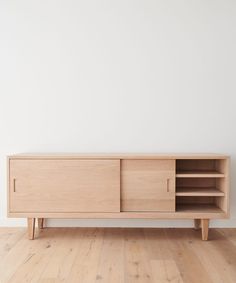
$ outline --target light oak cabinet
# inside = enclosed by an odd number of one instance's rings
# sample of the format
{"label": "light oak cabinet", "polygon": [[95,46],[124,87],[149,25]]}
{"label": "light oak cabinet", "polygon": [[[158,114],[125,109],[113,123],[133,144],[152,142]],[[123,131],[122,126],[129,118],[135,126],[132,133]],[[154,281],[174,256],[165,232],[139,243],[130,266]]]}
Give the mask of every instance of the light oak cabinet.
{"label": "light oak cabinet", "polygon": [[94,218],[167,219],[194,219],[195,228],[202,227],[202,240],[207,240],[208,234],[209,219],[229,217],[229,157],[217,154],[187,154],[183,155],[175,154],[168,155],[148,154],[135,154],[82,155],[74,154],[66,155],[27,154],[23,155],[15,155],[8,157],[8,217],[28,217],[28,230],[30,239],[34,239],[35,219],[38,218],[39,228],[43,228],[45,218]]}

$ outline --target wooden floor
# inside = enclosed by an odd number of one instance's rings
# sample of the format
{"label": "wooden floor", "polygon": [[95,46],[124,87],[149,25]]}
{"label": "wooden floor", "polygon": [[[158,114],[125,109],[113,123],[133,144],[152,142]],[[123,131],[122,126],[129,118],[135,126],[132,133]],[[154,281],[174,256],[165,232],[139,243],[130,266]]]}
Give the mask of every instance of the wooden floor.
{"label": "wooden floor", "polygon": [[32,241],[27,239],[26,228],[0,228],[0,283],[17,282],[21,283],[30,282],[67,282],[71,283],[94,282],[106,282],[110,283],[123,282],[128,283],[137,282],[174,282],[199,283],[204,282],[221,283],[236,282],[236,229],[211,229],[208,242],[201,241],[201,232],[190,229],[127,229],[108,228],[104,229],[92,228],[47,228],[41,231],[39,237]]}

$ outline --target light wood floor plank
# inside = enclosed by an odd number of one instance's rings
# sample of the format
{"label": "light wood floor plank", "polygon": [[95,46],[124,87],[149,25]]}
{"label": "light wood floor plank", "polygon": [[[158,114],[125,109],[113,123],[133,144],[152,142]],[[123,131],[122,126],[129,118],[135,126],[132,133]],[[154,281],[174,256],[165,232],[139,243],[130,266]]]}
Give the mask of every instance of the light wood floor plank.
{"label": "light wood floor plank", "polygon": [[11,249],[0,262],[0,282],[9,282],[10,277],[14,274],[22,263],[26,261],[29,256],[32,243],[31,244],[27,238],[27,234],[25,232],[25,237],[21,237],[19,241],[15,244],[14,249]]}
{"label": "light wood floor plank", "polygon": [[[166,233],[166,237],[169,244],[169,248],[172,253],[174,259],[181,274],[183,281],[187,283],[189,282],[194,283],[213,283],[209,275],[206,271],[203,264],[201,262],[196,256],[196,254],[189,248],[188,243],[188,239],[184,233],[184,229],[165,229]],[[204,242],[202,242],[202,247],[203,246]]]}
{"label": "light wood floor plank", "polygon": [[9,280],[9,283],[24,282],[29,282],[33,283],[38,281],[43,271],[46,267],[50,259],[53,255],[55,249],[59,246],[63,239],[64,235],[67,229],[58,229],[54,230],[48,229],[48,233],[42,232],[40,236],[44,241],[39,240],[29,241],[33,243],[31,243],[27,253],[27,257],[21,264],[16,271]]}
{"label": "light wood floor plank", "polygon": [[183,281],[182,279],[179,271],[174,260],[151,260],[151,266],[152,270],[153,282],[160,283],[183,283]]}
{"label": "light wood floor plank", "polygon": [[139,282],[141,283],[152,282],[151,268],[150,263],[148,259],[146,249],[147,249],[143,231],[143,229],[139,229],[124,229],[125,239],[124,247],[125,249],[125,282],[133,283],[133,282],[137,283]]}
{"label": "light wood floor plank", "polygon": [[188,240],[188,246],[195,254],[204,267],[204,268],[210,277],[212,282],[216,283],[220,283],[224,282],[225,278],[222,273],[218,271],[215,265],[213,264],[214,258],[213,259],[210,252],[209,254],[209,242],[205,242],[204,246],[202,242],[202,241],[199,237],[199,235],[200,231],[196,231],[188,229],[188,230],[182,232],[187,236]]}
{"label": "light wood floor plank", "polygon": [[57,244],[55,248],[52,252],[50,257],[43,271],[40,276],[40,280],[44,282],[45,281],[56,280],[60,272],[60,267],[62,263],[64,255],[66,257],[66,253],[65,249],[69,248],[70,244],[68,246],[69,240],[71,244],[71,240],[69,236],[73,233],[67,229],[66,228],[65,232],[60,239],[57,240]]}
{"label": "light wood floor plank", "polygon": [[0,236],[0,259],[3,260],[4,260],[4,258],[10,251],[19,241],[22,237],[25,237],[25,233],[26,233],[24,228],[9,228],[9,231],[5,234],[2,233]]}
{"label": "light wood floor plank", "polygon": [[105,231],[103,243],[101,251],[101,256],[100,256],[98,269],[96,277],[96,282],[101,282],[124,283],[124,237],[124,229],[106,229]]}
{"label": "light wood floor plank", "polygon": [[236,236],[235,229],[231,228],[226,228],[228,229],[216,229],[216,231],[222,234],[226,239],[230,241],[236,246]]}
{"label": "light wood floor plank", "polygon": [[104,233],[104,229],[88,228],[81,240],[77,255],[74,262],[69,276],[66,282],[71,283],[75,283],[79,282],[88,283],[94,282],[96,279],[97,272],[99,261],[100,256]]}
{"label": "light wood floor plank", "polygon": [[116,283],[160,283],[170,282],[199,283],[235,283],[236,273],[236,229],[210,229],[210,240],[206,242],[201,241],[200,236],[201,231],[196,231],[192,229],[130,229],[108,228],[104,229],[94,228],[46,228],[40,231],[40,237],[36,237],[33,241],[27,239],[27,230],[23,228],[0,228],[0,283],[23,283],[27,282],[34,283]]}
{"label": "light wood floor plank", "polygon": [[148,254],[148,258],[151,260],[171,260],[172,258],[172,254],[171,254],[167,240],[166,241],[165,229],[158,228],[156,229],[143,229],[143,230],[145,237],[146,247],[146,251]]}
{"label": "light wood floor plank", "polygon": [[224,280],[228,280],[225,282],[236,282],[235,277],[236,279],[236,254],[235,245],[229,240],[224,236],[216,230],[212,229],[211,234],[211,239],[212,239],[208,244],[208,251],[212,258],[213,262],[213,263],[216,267],[219,273],[221,273]]}
{"label": "light wood floor plank", "polygon": [[170,251],[168,243],[165,236],[164,229],[144,229],[145,239],[147,243],[147,247],[148,257],[151,262],[153,281],[158,283],[165,282],[183,282],[179,271]]}
{"label": "light wood floor plank", "polygon": [[79,228],[72,228],[67,230],[62,240],[58,246],[57,244],[57,249],[55,250],[41,276],[39,282],[48,282],[52,281],[59,282],[65,282],[68,277],[69,277],[72,266],[73,265],[78,253],[78,249],[80,245],[82,237],[83,237],[87,230],[82,228],[78,229]]}

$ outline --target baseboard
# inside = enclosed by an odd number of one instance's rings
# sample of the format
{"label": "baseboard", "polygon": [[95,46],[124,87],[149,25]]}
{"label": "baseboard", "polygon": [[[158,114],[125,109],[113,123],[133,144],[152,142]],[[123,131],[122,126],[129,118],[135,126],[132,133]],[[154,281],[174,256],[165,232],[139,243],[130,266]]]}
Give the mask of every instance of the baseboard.
{"label": "baseboard", "polygon": [[[124,220],[116,219],[72,219],[47,219],[46,224],[49,227],[125,227],[130,228],[128,227],[133,227],[142,228],[140,227],[149,228],[189,228],[193,227],[193,221],[189,220],[154,220],[132,219],[122,219]],[[26,227],[27,224],[25,219],[6,218],[2,218],[0,221],[0,227]],[[215,228],[236,228],[236,218],[232,218],[227,220],[211,220],[210,227]]]}

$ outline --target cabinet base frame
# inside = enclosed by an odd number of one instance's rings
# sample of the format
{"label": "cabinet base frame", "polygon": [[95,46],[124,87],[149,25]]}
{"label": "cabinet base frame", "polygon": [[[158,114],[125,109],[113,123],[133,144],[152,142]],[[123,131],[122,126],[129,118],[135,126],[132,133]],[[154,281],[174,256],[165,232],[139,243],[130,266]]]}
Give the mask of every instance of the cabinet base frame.
{"label": "cabinet base frame", "polygon": [[[202,239],[203,241],[207,241],[208,240],[209,228],[209,219],[194,219],[194,228],[197,230],[201,228],[202,235]],[[35,238],[35,218],[27,218],[28,228],[28,236],[29,240],[34,240]],[[45,219],[43,218],[38,218],[38,227],[39,229],[43,229],[44,227]]]}

